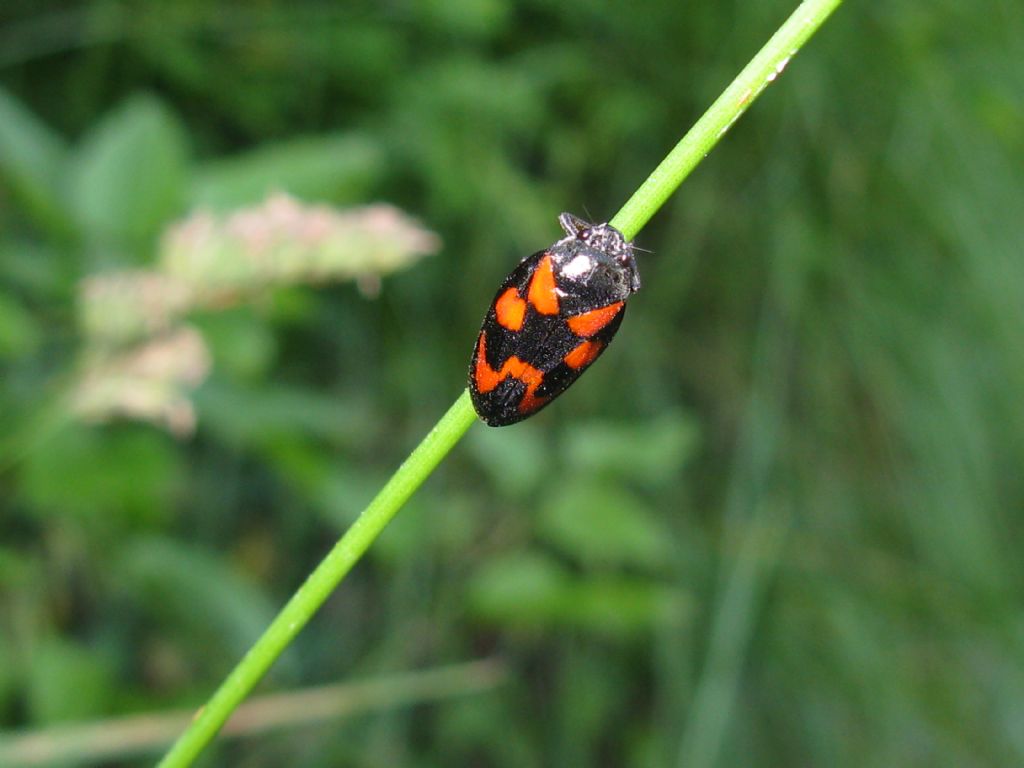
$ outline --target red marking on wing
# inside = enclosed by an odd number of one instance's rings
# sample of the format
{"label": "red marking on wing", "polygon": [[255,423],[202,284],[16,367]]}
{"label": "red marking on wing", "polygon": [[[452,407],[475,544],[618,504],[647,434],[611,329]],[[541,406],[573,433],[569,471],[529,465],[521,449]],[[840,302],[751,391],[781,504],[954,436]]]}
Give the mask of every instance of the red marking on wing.
{"label": "red marking on wing", "polygon": [[571,331],[578,336],[587,337],[595,334],[610,323],[622,308],[624,302],[621,301],[568,318],[566,322]]}
{"label": "red marking on wing", "polygon": [[486,333],[481,333],[478,341],[477,356],[474,374],[474,381],[479,392],[484,393],[492,391],[507,377],[514,378],[526,384],[526,389],[517,409],[522,413],[530,413],[550,398],[536,396],[536,391],[545,377],[543,372],[515,356],[511,356],[505,361],[500,370],[496,370],[489,365],[486,358]]}
{"label": "red marking on wing", "polygon": [[495,315],[499,324],[511,331],[518,331],[522,328],[526,309],[526,301],[521,298],[515,287],[510,287],[495,301]]}
{"label": "red marking on wing", "polygon": [[601,341],[583,341],[564,357],[563,362],[571,368],[575,369],[579,369],[588,365],[598,356],[604,345]]}
{"label": "red marking on wing", "polygon": [[559,303],[551,258],[549,255],[545,255],[536,269],[531,279],[528,292],[528,300],[540,314],[549,315],[556,315],[559,311]]}

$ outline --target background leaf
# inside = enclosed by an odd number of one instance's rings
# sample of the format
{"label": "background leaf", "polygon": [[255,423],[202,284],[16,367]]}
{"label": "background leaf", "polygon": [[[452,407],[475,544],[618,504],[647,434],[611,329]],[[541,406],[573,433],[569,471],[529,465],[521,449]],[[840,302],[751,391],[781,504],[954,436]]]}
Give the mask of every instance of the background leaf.
{"label": "background leaf", "polygon": [[81,644],[55,638],[51,638],[35,646],[32,652],[32,662],[28,669],[28,700],[34,718],[43,723],[57,723],[99,715],[106,710],[113,692],[113,675],[107,659],[100,653]]}
{"label": "background leaf", "polygon": [[122,103],[90,132],[76,151],[72,180],[72,199],[76,217],[87,239],[96,244],[119,247],[139,244],[154,236],[168,219],[182,211],[187,177],[187,156],[182,129],[175,116],[154,96],[135,96]]}
{"label": "background leaf", "polygon": [[113,572],[122,592],[137,609],[148,613],[152,629],[171,634],[205,648],[204,664],[219,665],[244,652],[272,616],[272,606],[264,595],[214,553],[205,552],[169,540],[154,538],[140,538],[130,541],[117,558]]}
{"label": "background leaf", "polygon": [[8,92],[0,88],[0,177],[11,189],[28,215],[53,234],[61,234],[67,226],[67,213],[62,186],[67,149],[64,141]]}
{"label": "background leaf", "polygon": [[655,570],[668,564],[673,552],[671,533],[663,518],[644,504],[641,499],[617,486],[589,479],[568,481],[547,499],[541,508],[538,523],[539,533],[568,554],[587,564],[632,566]]}
{"label": "background leaf", "polygon": [[326,200],[349,203],[362,201],[382,173],[382,154],[377,144],[367,136],[343,134],[300,138],[261,147],[245,154],[206,163],[197,168],[189,192],[190,205],[219,210],[224,210],[261,201],[269,194],[283,191],[309,201]]}

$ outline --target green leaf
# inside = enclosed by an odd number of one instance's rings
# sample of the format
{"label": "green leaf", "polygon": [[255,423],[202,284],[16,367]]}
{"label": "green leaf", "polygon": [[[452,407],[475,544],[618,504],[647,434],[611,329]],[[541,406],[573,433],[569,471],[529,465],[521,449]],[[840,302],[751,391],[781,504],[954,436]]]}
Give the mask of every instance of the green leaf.
{"label": "green leaf", "polygon": [[28,700],[33,722],[42,724],[89,718],[106,713],[113,694],[113,676],[108,663],[95,650],[64,639],[50,638],[36,645],[32,651],[32,662],[29,666]]}
{"label": "green leaf", "polygon": [[306,200],[324,200],[336,202],[353,202],[365,199],[370,187],[379,177],[383,167],[383,157],[377,145],[365,137],[345,134],[303,138],[264,146],[236,157],[207,163],[198,169],[189,193],[190,205],[222,210],[258,202],[274,192],[286,192]]}
{"label": "green leaf", "polygon": [[249,307],[240,307],[216,312],[208,312],[197,315],[193,320],[209,346],[219,372],[239,380],[258,381],[264,376],[277,355],[277,342],[267,322],[256,312]]}
{"label": "green leaf", "polygon": [[75,215],[87,238],[101,245],[127,247],[154,237],[165,224],[182,211],[187,169],[187,154],[183,131],[177,120],[160,101],[148,96],[138,96],[130,99],[103,120],[86,138],[77,151],[72,178],[72,199]]}
{"label": "green leaf", "polygon": [[32,353],[38,346],[43,336],[39,325],[33,316],[14,295],[0,291],[0,360],[15,358]]}
{"label": "green leaf", "polygon": [[646,580],[626,577],[604,577],[597,579],[581,581],[567,594],[562,611],[562,620],[573,625],[611,635],[626,635],[647,632],[668,621],[676,620],[685,613],[691,603],[686,595],[678,590]]}
{"label": "green leaf", "polygon": [[304,435],[344,444],[358,437],[364,437],[371,417],[359,404],[340,398],[319,395],[308,390],[280,385],[265,385],[258,387],[235,385],[220,378],[213,378],[196,392],[195,398],[200,414],[200,422],[233,445],[265,446],[286,437]]}
{"label": "green leaf", "polygon": [[512,5],[501,0],[428,0],[415,6],[425,26],[443,30],[443,34],[474,39],[487,39],[500,33],[506,26],[512,15]]}
{"label": "green leaf", "polygon": [[673,555],[672,532],[660,516],[655,514],[636,496],[614,485],[578,480],[568,483],[541,507],[539,527],[542,536],[571,556],[586,564],[595,566],[610,565],[639,567],[655,570],[667,566]]}
{"label": "green leaf", "polygon": [[482,471],[486,473],[504,496],[523,497],[531,493],[550,472],[551,462],[551,451],[549,442],[545,440],[543,432],[533,424],[524,424],[513,430],[479,429],[470,432],[467,438],[468,449]]}
{"label": "green leaf", "polygon": [[15,198],[36,221],[51,231],[67,229],[68,224],[67,212],[61,193],[60,181],[67,149],[62,139],[4,90],[0,89],[0,179],[11,188]]}
{"label": "green leaf", "polygon": [[92,530],[115,530],[122,526],[128,528],[158,524],[169,512],[169,502],[177,471],[178,458],[166,436],[145,427],[102,430],[69,425],[45,443],[45,449],[32,451],[26,456],[21,486],[27,506],[45,515],[73,518]]}
{"label": "green leaf", "polygon": [[[6,709],[11,706],[18,692],[19,687],[20,661],[11,641],[4,635],[0,635],[0,706]],[[0,549],[0,576],[3,569],[2,562],[4,554]]]}
{"label": "green leaf", "polygon": [[606,577],[598,579],[576,579],[552,557],[535,552],[517,552],[492,561],[471,580],[468,587],[468,604],[475,615],[489,622],[512,627],[572,627],[614,635],[623,635],[647,631],[664,621],[679,616],[687,606],[686,596],[677,590],[643,579],[620,577]]}
{"label": "green leaf", "polygon": [[558,616],[566,595],[571,586],[571,576],[563,566],[549,556],[534,552],[517,552],[492,560],[473,577],[468,587],[469,604],[472,611],[481,618],[500,623],[523,624],[547,623]]}
{"label": "green leaf", "polygon": [[692,419],[682,413],[669,411],[645,422],[619,424],[593,421],[580,424],[566,434],[563,450],[568,462],[581,473],[590,474],[600,472],[637,479],[653,485],[674,480],[697,447],[697,428]]}
{"label": "green leaf", "polygon": [[257,587],[227,565],[229,561],[219,554],[190,547],[176,541],[157,538],[138,538],[127,543],[114,567],[117,581],[139,606],[148,607],[163,635],[184,637],[185,647],[194,648],[199,656],[217,664],[232,659],[244,649],[273,616],[273,606]]}

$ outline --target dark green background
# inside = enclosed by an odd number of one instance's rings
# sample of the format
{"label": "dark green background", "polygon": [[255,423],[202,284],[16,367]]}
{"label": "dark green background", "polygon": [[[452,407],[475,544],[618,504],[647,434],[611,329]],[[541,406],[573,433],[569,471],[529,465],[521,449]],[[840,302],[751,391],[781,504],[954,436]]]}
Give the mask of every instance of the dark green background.
{"label": "dark green background", "polygon": [[[637,238],[644,283],[612,348],[575,389],[533,421],[500,431],[475,425],[271,673],[261,691],[282,690],[497,656],[512,675],[492,692],[217,744],[204,765],[307,766],[1020,765],[1024,760],[1024,405],[1024,9],[1019,2],[899,1],[843,6]],[[496,285],[517,259],[555,240],[560,210],[607,220],[793,8],[794,3],[435,0],[424,3],[65,3],[16,0],[0,9],[0,644],[0,725],[6,731],[198,704],[411,448],[461,391],[475,330]],[[227,160],[304,198],[343,206],[388,200],[442,236],[443,251],[384,281],[379,299],[367,299],[350,284],[287,289],[277,300],[196,319],[214,353],[214,372],[196,396],[199,431],[184,441],[146,424],[88,426],[64,419],[55,404],[76,370],[75,284],[86,274],[152,262],[159,232],[194,205],[257,202],[263,194],[211,184]],[[71,166],[125,109],[149,116],[132,147],[144,193],[80,186],[63,197],[63,170],[41,192],[29,148],[67,142]]]}

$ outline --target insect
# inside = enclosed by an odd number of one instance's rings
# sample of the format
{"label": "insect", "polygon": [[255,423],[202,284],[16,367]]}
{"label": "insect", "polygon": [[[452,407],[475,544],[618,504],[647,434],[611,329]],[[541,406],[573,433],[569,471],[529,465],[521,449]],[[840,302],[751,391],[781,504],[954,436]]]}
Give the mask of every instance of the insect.
{"label": "insect", "polygon": [[626,299],[641,287],[632,246],[619,231],[605,223],[593,225],[567,212],[558,217],[566,236],[549,247],[524,259],[502,282],[484,318],[470,362],[469,383],[473,403],[479,417],[491,427],[514,424],[538,412],[569,387],[605,349],[623,321]]}

